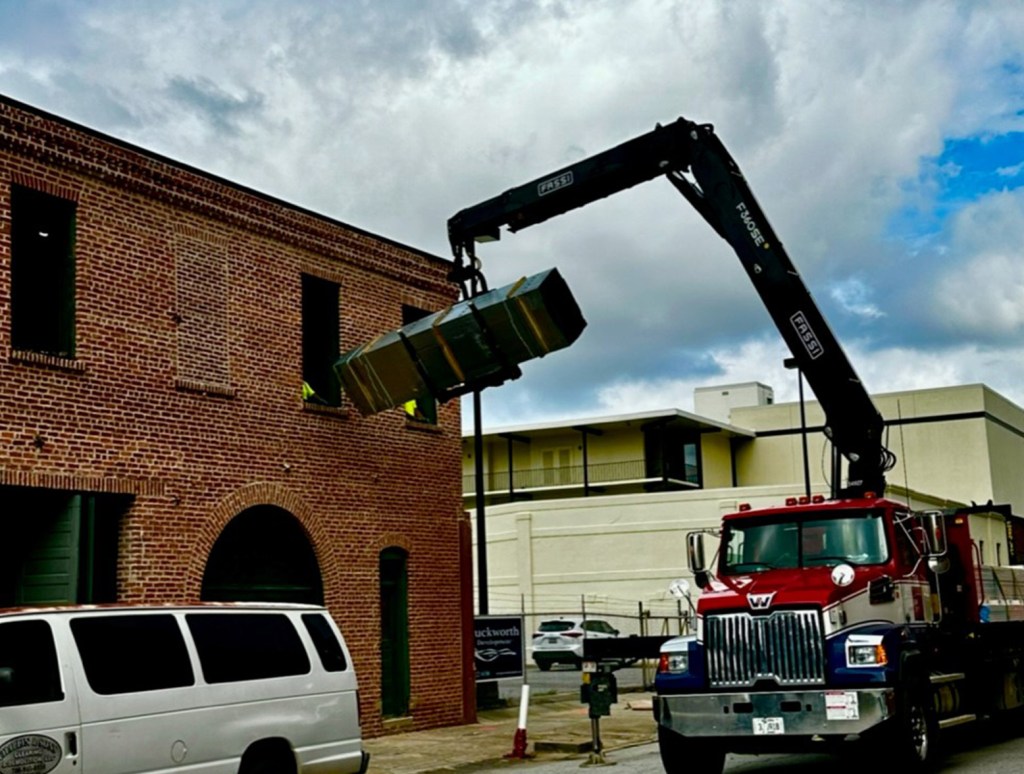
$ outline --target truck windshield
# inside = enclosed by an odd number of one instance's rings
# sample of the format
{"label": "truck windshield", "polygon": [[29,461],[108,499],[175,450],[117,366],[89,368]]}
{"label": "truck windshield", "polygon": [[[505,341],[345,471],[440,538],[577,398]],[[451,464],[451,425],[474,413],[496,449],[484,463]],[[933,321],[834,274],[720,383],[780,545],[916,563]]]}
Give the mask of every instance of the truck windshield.
{"label": "truck windshield", "polygon": [[723,553],[720,570],[725,575],[744,574],[782,568],[827,566],[845,563],[856,565],[880,564],[888,560],[889,553],[885,535],[883,513],[880,509],[867,511],[808,513],[795,520],[791,515],[785,518],[734,520],[727,523],[722,536]]}

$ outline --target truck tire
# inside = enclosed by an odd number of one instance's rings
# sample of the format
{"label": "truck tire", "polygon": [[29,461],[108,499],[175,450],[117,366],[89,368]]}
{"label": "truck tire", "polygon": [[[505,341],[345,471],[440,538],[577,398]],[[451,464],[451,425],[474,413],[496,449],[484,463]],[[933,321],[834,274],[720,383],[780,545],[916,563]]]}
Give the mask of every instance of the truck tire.
{"label": "truck tire", "polygon": [[895,758],[894,763],[902,772],[926,772],[934,767],[937,749],[937,725],[928,694],[921,690],[905,690],[898,701],[897,715],[890,723],[888,746]]}
{"label": "truck tire", "polygon": [[682,736],[669,729],[659,725],[658,730],[659,751],[666,774],[722,774],[726,751],[718,744],[710,740]]}

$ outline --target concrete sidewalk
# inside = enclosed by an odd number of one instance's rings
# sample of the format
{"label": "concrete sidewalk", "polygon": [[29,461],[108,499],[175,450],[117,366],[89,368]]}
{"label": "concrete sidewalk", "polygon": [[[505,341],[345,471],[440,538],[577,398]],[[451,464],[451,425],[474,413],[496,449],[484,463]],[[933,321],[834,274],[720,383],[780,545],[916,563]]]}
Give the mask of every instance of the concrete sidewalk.
{"label": "concrete sidewalk", "polygon": [[[527,724],[527,760],[505,758],[513,749],[519,713],[519,706],[479,711],[477,724],[397,734],[366,740],[363,745],[371,754],[369,774],[424,774],[428,772],[448,771],[485,764],[529,765],[529,760],[551,760],[571,757],[586,758],[590,751],[592,735],[587,706],[580,703],[578,695],[559,694],[538,697],[530,705]],[[654,741],[656,734],[649,693],[632,692],[621,694],[610,715],[600,719],[601,742],[609,760],[614,760],[614,749]]]}

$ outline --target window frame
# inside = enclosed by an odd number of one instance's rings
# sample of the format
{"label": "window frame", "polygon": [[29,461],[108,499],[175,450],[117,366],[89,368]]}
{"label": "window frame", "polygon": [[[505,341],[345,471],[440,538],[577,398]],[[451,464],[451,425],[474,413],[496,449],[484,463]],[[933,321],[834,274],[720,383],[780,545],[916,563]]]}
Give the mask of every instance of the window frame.
{"label": "window frame", "polygon": [[[196,684],[196,678],[184,635],[177,617],[171,612],[125,613],[106,615],[81,615],[70,617],[69,626],[89,688],[98,695],[110,696],[189,688]],[[133,627],[147,639],[130,639],[127,635]],[[170,658],[177,659],[177,664],[171,663]],[[163,671],[155,671],[154,665],[158,666]]]}
{"label": "window frame", "polygon": [[[438,401],[432,397],[410,399],[403,404],[403,410],[408,422],[420,426],[432,427],[438,425]],[[402,328],[430,315],[431,312],[409,304],[402,304],[401,310],[402,316]]]}
{"label": "window frame", "polygon": [[[29,649],[22,647],[20,656],[30,651],[33,662],[29,667],[39,669],[39,675],[45,670],[46,685],[37,689],[35,693],[30,692],[27,700],[16,700],[16,685],[6,697],[7,688],[0,689],[0,709],[22,707],[63,702],[66,696],[60,661],[57,651],[53,628],[48,621],[41,619],[27,619],[0,622],[0,642],[4,642],[4,635],[10,635],[11,629],[3,627],[15,627],[37,629],[40,633],[34,647]],[[14,678],[18,677],[16,667],[25,668],[24,664],[8,665],[4,660],[11,654],[3,652],[0,644],[0,668],[14,669]],[[24,643],[23,635],[15,639],[6,639],[6,641]],[[49,636],[41,632],[44,628]]]}
{"label": "window frame", "polygon": [[10,326],[11,346],[14,351],[35,353],[73,360],[76,353],[77,278],[76,253],[77,201],[13,182],[10,187]]}
{"label": "window frame", "polygon": [[341,353],[340,310],[341,283],[317,275],[303,272],[300,276],[301,330],[301,364],[303,388],[302,398],[307,403],[335,407],[341,406],[342,398],[341,383],[333,367]]}
{"label": "window frame", "polygon": [[[237,613],[221,612],[191,612],[185,614],[185,621],[195,646],[203,682],[212,685],[220,685],[261,680],[303,677],[312,673],[312,662],[293,619],[283,612],[246,612]],[[261,637],[249,637],[248,641],[257,643],[265,649],[230,647],[252,634],[255,628],[251,624],[257,620],[270,621],[279,628],[274,633],[265,627]],[[287,642],[278,639],[277,644],[291,647],[292,666],[283,671],[269,667],[286,663],[281,656],[284,651],[280,646],[276,654],[272,652],[270,636],[282,634],[287,629]],[[219,642],[212,641],[219,636]]]}

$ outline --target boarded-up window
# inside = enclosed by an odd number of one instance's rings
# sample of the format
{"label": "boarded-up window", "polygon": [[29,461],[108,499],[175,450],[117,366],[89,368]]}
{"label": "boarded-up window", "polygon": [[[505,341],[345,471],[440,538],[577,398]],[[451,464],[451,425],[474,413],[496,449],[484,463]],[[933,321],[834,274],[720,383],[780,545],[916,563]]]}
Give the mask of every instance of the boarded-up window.
{"label": "boarded-up window", "polygon": [[230,388],[228,321],[228,264],[226,243],[196,234],[177,234],[174,241],[176,258],[177,354],[177,379],[187,384]]}

